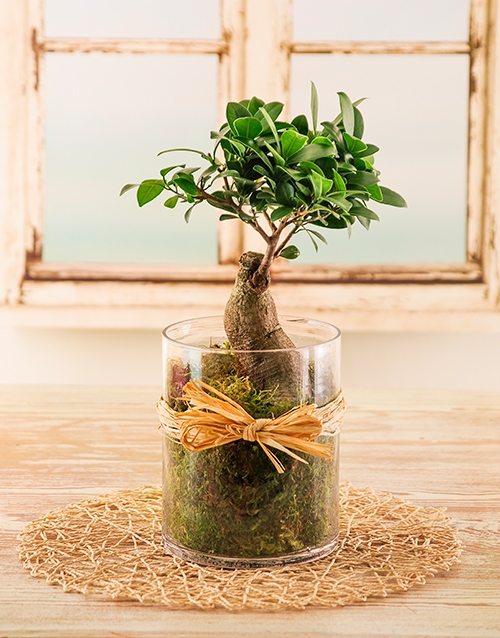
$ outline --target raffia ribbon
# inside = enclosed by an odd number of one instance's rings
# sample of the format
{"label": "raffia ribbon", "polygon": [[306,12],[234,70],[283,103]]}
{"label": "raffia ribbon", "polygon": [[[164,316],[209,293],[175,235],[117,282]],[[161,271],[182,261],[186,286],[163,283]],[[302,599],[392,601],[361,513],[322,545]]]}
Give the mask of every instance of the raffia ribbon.
{"label": "raffia ribbon", "polygon": [[[179,441],[188,451],[197,452],[240,440],[258,443],[280,474],[286,469],[269,447],[275,448],[302,462],[307,464],[306,460],[294,453],[291,449],[322,458],[331,460],[331,446],[313,441],[320,433],[325,432],[333,435],[339,433],[346,406],[341,392],[325,406],[318,408],[313,404],[300,405],[276,418],[255,419],[241,406],[233,400],[202,381],[190,381],[185,385],[182,399],[189,401],[191,407],[182,413],[174,411],[162,397],[156,405],[160,421],[160,429],[164,435]],[[210,396],[207,392],[214,393],[216,397]]]}

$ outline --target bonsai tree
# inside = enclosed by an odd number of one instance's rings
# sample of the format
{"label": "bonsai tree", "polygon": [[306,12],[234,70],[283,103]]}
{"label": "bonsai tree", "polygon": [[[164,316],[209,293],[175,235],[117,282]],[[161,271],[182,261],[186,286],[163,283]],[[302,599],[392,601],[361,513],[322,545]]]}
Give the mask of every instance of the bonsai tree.
{"label": "bonsai tree", "polygon": [[[295,259],[300,254],[292,239],[299,233],[306,233],[317,250],[329,229],[350,229],[357,221],[367,229],[379,216],[368,207],[371,200],[395,206],[406,206],[402,196],[379,184],[379,172],[375,169],[373,157],[379,148],[362,140],[364,125],[358,102],[352,103],[345,93],[339,93],[340,115],[318,125],[318,100],[314,83],[311,94],[311,122],[302,114],[287,122],[279,119],[284,105],[278,102],[265,103],[257,98],[227,104],[225,123],[212,136],[215,148],[209,153],[192,149],[169,149],[161,153],[190,150],[205,160],[205,167],[169,166],[160,171],[160,178],[124,186],[122,193],[136,187],[139,207],[166,193],[165,207],[188,206],[184,216],[188,222],[194,208],[204,201],[221,211],[220,220],[238,220],[251,226],[264,240],[264,253],[247,252],[241,256],[239,271],[224,313],[224,326],[229,344],[211,344],[212,351],[204,353],[192,379],[191,362],[174,357],[169,360],[162,419],[173,419],[174,430],[182,419],[193,429],[193,439],[172,437],[171,430],[164,438],[164,538],[168,548],[181,557],[206,563],[211,555],[239,561],[238,566],[260,566],[259,560],[309,560],[330,551],[336,538],[336,506],[338,478],[338,437],[321,429],[319,434],[286,430],[282,443],[266,440],[274,450],[272,455],[258,438],[267,426],[276,434],[280,417],[297,426],[296,408],[309,410],[319,397],[320,409],[331,409],[340,395],[333,397],[334,379],[326,376],[320,384],[325,395],[316,394],[315,384],[300,385],[303,378],[320,380],[329,360],[305,362],[281,326],[270,289],[272,263],[278,258]],[[220,435],[221,417],[241,407],[250,415],[252,434],[242,434],[243,442],[225,435]],[[222,400],[231,402],[219,413],[213,405]],[[210,424],[208,439],[203,438],[201,422]],[[317,451],[305,451],[304,440]],[[306,452],[306,460],[290,450]]]}
{"label": "bonsai tree", "polygon": [[[272,264],[277,258],[296,259],[300,250],[291,242],[297,233],[306,233],[317,251],[319,242],[328,243],[323,233],[332,229],[346,229],[349,234],[355,221],[368,230],[371,222],[380,218],[368,207],[370,200],[398,207],[406,206],[405,200],[393,190],[379,184],[379,173],[374,166],[374,155],[380,148],[363,141],[364,125],[359,106],[361,99],[353,103],[345,93],[339,92],[340,112],[334,119],[318,123],[318,100],[316,88],[311,84],[311,122],[303,115],[298,115],[289,122],[278,119],[284,106],[279,102],[265,103],[257,97],[227,104],[226,121],[211,137],[215,141],[212,153],[191,149],[170,149],[160,152],[189,151],[199,155],[206,163],[206,167],[189,167],[184,164],[169,166],[160,171],[160,177],[124,186],[120,194],[137,187],[137,200],[140,207],[162,195],[169,195],[163,204],[170,210],[181,204],[189,205],[183,216],[188,223],[194,207],[205,201],[222,211],[220,221],[240,220],[254,229],[263,239],[266,247],[264,253],[247,252],[242,255],[236,282],[225,309],[224,320],[227,337],[233,349],[252,351],[290,348],[294,345],[279,324],[275,303],[269,290]],[[282,396],[294,392],[294,354],[289,352],[277,359],[275,369],[263,368],[257,355],[249,355],[240,362],[256,387],[277,386]]]}

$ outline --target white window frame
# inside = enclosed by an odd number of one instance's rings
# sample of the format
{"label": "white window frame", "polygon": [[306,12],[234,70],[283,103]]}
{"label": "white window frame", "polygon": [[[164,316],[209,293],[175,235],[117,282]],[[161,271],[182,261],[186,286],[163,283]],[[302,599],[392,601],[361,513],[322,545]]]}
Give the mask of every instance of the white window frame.
{"label": "white window frame", "polygon": [[281,313],[304,314],[335,322],[345,330],[500,331],[500,11],[496,0],[471,0],[471,25],[469,42],[391,42],[292,42],[292,0],[221,0],[222,38],[210,40],[128,40],[44,39],[42,0],[2,0],[0,7],[0,233],[0,323],[35,326],[73,326],[158,328],[171,321],[222,311],[235,276],[237,259],[247,242],[242,227],[229,221],[220,225],[219,265],[211,267],[161,266],[154,267],[44,263],[40,260],[43,231],[43,52],[48,51],[82,51],[200,53],[219,54],[219,118],[223,120],[225,102],[256,94],[266,100],[288,101],[290,54],[295,53],[458,53],[471,55],[467,262],[462,264],[345,266],[335,265],[276,266],[274,273],[273,293]]}

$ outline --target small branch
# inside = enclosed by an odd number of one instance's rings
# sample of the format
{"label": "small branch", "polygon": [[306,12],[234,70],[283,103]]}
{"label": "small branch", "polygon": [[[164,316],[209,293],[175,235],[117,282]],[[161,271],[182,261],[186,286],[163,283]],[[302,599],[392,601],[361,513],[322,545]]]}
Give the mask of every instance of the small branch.
{"label": "small branch", "polygon": [[272,235],[268,235],[265,231],[260,225],[254,215],[254,217],[253,221],[249,222],[252,227],[257,231],[268,245],[272,239]]}
{"label": "small branch", "polygon": [[200,199],[212,202],[216,205],[219,204],[219,208],[223,210],[228,207],[233,209],[236,214],[242,213],[244,212],[239,205],[232,200],[222,200],[212,195],[200,187],[198,185],[197,188]]}
{"label": "small branch", "polygon": [[230,191],[231,189],[230,185],[228,181],[227,177],[223,177],[223,181],[227,191]]}
{"label": "small branch", "polygon": [[[224,210],[228,207],[233,209],[234,212],[238,215],[241,213],[245,214],[245,212],[240,205],[235,203],[232,198],[229,200],[222,200],[212,195],[199,186],[197,186],[199,199],[210,201],[223,210]],[[258,223],[254,215],[254,219],[248,222],[260,235],[268,245],[272,236],[268,235]]]}
{"label": "small branch", "polygon": [[[230,185],[227,177],[223,177],[223,180],[226,191],[231,191],[231,185]],[[241,206],[241,205],[238,201],[235,205],[235,203],[232,196],[231,198],[231,202],[233,206],[236,206],[239,211],[243,212]]]}
{"label": "small branch", "polygon": [[275,253],[275,257],[277,257],[285,247],[291,239],[296,232],[298,232],[299,228],[299,227],[294,225],[292,229],[286,236],[281,243],[277,248]]}
{"label": "small branch", "polygon": [[270,217],[266,210],[265,212],[264,210],[264,215],[267,221],[269,226],[274,234],[275,231],[276,233],[277,228],[275,224],[272,222]]}
{"label": "small branch", "polygon": [[279,240],[279,234],[275,234],[268,238],[268,246],[259,266],[252,277],[252,284],[257,292],[262,293],[268,289],[271,281],[270,272],[272,264],[276,257],[276,245]]}

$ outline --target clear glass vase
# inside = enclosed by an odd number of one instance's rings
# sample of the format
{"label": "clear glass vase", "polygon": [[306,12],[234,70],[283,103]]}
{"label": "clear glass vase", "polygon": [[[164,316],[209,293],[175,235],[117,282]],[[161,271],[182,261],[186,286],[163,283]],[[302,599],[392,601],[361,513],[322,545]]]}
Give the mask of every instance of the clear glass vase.
{"label": "clear glass vase", "polygon": [[[188,451],[176,437],[164,432],[163,441],[163,542],[169,552],[191,562],[228,568],[250,568],[307,562],[328,555],[336,545],[338,534],[339,434],[324,426],[316,440],[328,447],[329,459],[295,451],[306,463],[302,462],[274,447],[268,448],[277,457],[282,469],[281,474],[258,442],[241,439],[201,451]],[[175,417],[189,406],[182,396],[189,381],[201,381],[242,406],[253,419],[275,419],[295,406],[313,404],[319,408],[331,403],[340,393],[340,332],[336,327],[314,320],[289,317],[281,318],[281,325],[296,346],[288,350],[236,351],[230,349],[224,330],[222,317],[207,317],[176,323],[163,330],[163,398]],[[260,371],[273,367],[286,372],[287,383],[277,384],[273,375],[273,387],[266,387],[266,374],[252,378],[250,361],[257,361]]]}

